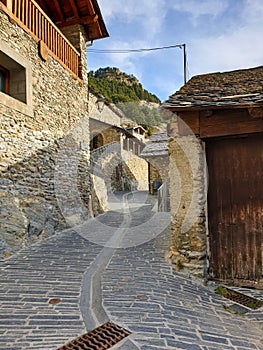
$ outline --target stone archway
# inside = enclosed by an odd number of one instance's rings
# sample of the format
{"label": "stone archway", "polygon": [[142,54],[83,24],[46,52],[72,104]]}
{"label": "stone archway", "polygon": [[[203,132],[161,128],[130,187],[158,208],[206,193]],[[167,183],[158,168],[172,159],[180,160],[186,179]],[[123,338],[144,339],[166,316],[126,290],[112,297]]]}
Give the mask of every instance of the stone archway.
{"label": "stone archway", "polygon": [[101,133],[97,133],[99,134],[95,134],[91,139],[90,144],[90,151],[91,151],[98,148],[103,146],[104,143],[103,136]]}

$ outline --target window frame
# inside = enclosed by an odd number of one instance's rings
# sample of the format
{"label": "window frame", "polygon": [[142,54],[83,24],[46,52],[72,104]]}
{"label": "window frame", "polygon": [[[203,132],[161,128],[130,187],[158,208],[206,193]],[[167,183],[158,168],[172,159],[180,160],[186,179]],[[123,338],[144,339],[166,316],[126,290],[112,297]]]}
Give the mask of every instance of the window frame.
{"label": "window frame", "polygon": [[9,94],[10,77],[10,73],[9,70],[4,67],[0,65],[0,72],[3,73],[4,77],[4,84],[5,86],[4,91],[1,91],[2,93]]}
{"label": "window frame", "polygon": [[[10,109],[12,109],[29,116],[32,117],[34,116],[33,105],[33,95],[32,72],[32,65],[29,59],[23,56],[22,56],[7,43],[0,41],[0,55],[2,54],[6,56],[6,60],[1,61],[1,66],[4,70],[9,72],[9,79],[7,79],[9,84],[8,89],[9,93],[8,94],[4,92],[0,91],[0,105],[3,105]],[[13,92],[13,83],[17,83],[17,81],[13,82],[16,72],[16,65],[19,69],[19,73],[23,72],[24,76],[22,80],[24,85],[24,89],[22,98],[15,96]]]}

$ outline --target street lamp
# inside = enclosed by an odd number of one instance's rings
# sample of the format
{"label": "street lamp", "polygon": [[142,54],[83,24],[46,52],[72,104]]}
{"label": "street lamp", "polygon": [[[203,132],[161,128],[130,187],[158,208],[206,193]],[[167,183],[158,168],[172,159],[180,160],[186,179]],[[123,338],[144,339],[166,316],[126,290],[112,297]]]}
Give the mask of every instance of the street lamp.
{"label": "street lamp", "polygon": [[102,97],[98,97],[96,103],[98,109],[100,113],[103,111],[105,103],[104,99]]}

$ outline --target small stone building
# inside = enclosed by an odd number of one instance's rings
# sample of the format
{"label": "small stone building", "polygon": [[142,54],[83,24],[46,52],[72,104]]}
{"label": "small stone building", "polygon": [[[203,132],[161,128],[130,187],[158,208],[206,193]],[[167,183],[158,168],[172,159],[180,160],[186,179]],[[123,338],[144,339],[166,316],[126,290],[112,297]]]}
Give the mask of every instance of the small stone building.
{"label": "small stone building", "polygon": [[137,126],[129,127],[128,126],[127,131],[129,131],[133,136],[137,138],[143,142],[145,142],[145,139],[146,131],[142,126],[138,125]]}
{"label": "small stone building", "polygon": [[170,188],[172,219],[172,242],[170,256],[179,268],[187,267],[195,273],[211,278],[229,283],[258,286],[262,285],[263,261],[263,152],[263,66],[254,68],[221,73],[207,74],[194,77],[164,103],[163,107],[174,113],[169,126],[170,177]]}
{"label": "small stone building", "polygon": [[109,36],[108,35],[96,0],[74,0],[70,1],[52,0],[0,0],[0,7],[0,123],[1,127],[0,140],[1,153],[0,158],[0,257],[10,254],[37,240],[48,236],[66,226],[78,222],[82,214],[88,216],[90,186],[87,181],[88,175],[89,149],[82,146],[89,143],[89,125],[87,91],[86,42]]}
{"label": "small stone building", "polygon": [[168,143],[168,138],[167,133],[157,133],[152,135],[150,139],[147,143],[140,156],[148,161],[149,165],[149,186],[148,184],[150,194],[155,194],[160,186],[161,185],[166,182],[167,184],[169,181],[169,166]]}

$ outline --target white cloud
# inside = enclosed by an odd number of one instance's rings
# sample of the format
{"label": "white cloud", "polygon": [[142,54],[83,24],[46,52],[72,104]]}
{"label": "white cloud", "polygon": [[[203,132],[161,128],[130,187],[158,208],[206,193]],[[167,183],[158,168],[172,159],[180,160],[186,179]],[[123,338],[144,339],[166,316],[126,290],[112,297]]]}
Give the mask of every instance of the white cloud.
{"label": "white cloud", "polygon": [[[107,55],[107,66],[112,66],[117,67],[128,74],[133,74],[139,79],[141,79],[142,73],[142,66],[138,64],[138,60],[142,59],[151,54],[147,52],[139,53],[117,53],[117,54],[108,52]],[[149,45],[147,42],[143,41],[124,42],[115,40],[111,41],[110,50],[125,50],[143,48]]]}
{"label": "white cloud", "polygon": [[203,15],[211,15],[214,17],[216,17],[225,11],[228,6],[228,2],[225,0],[198,0],[200,1],[192,0],[188,0],[186,1],[176,1],[173,6],[174,9],[178,11],[183,12],[190,14],[193,19],[195,20],[199,17]]}
{"label": "white cloud", "polygon": [[[139,0],[98,0],[105,21],[110,34],[115,33],[106,41],[98,41],[95,45],[100,45],[105,49],[136,49],[170,45],[185,42],[187,47],[190,75],[252,67],[263,64],[263,47],[262,43],[263,33],[262,19],[263,15],[263,0]],[[158,95],[158,90],[165,99],[165,89],[168,95],[177,89],[182,80],[182,66],[180,52],[175,58],[170,51],[166,51],[164,57],[158,61],[157,56],[149,54],[106,54],[103,64],[101,59],[100,66],[115,66],[128,73],[143,79],[142,83],[147,83],[148,89]],[[156,69],[152,72],[148,67],[153,67],[156,62]]]}
{"label": "white cloud", "polygon": [[165,9],[165,0],[160,0],[157,2],[150,0],[140,0],[140,2],[132,0],[99,0],[100,7],[102,10],[103,15],[105,19],[109,19],[115,16],[119,16],[123,18],[123,20],[134,21],[137,16],[144,16],[145,18],[154,16],[158,15],[158,11],[164,12],[160,9]]}
{"label": "white cloud", "polygon": [[256,23],[261,24],[261,28],[262,28],[263,8],[263,1],[261,0],[246,0],[245,3],[243,14],[243,17],[244,21],[251,23]]}
{"label": "white cloud", "polygon": [[[147,37],[148,39],[153,38],[156,33],[161,30],[164,18],[168,10],[166,0],[160,0],[156,1],[150,0],[140,0],[139,2],[136,0],[99,0],[100,7],[102,11],[103,16],[106,22],[110,23],[111,20],[113,22],[120,18],[122,22],[128,24],[138,21],[143,29],[142,35]],[[134,27],[134,32],[138,31],[139,27]]]}
{"label": "white cloud", "polygon": [[232,26],[231,31],[222,35],[199,38],[190,43],[189,52],[190,73],[193,75],[208,72],[230,70],[242,68],[247,68],[255,66],[262,65],[263,61],[263,47],[262,43],[263,31],[262,21],[263,15],[263,2],[260,0],[246,0],[241,16],[242,20],[241,22],[237,22],[235,27]]}

